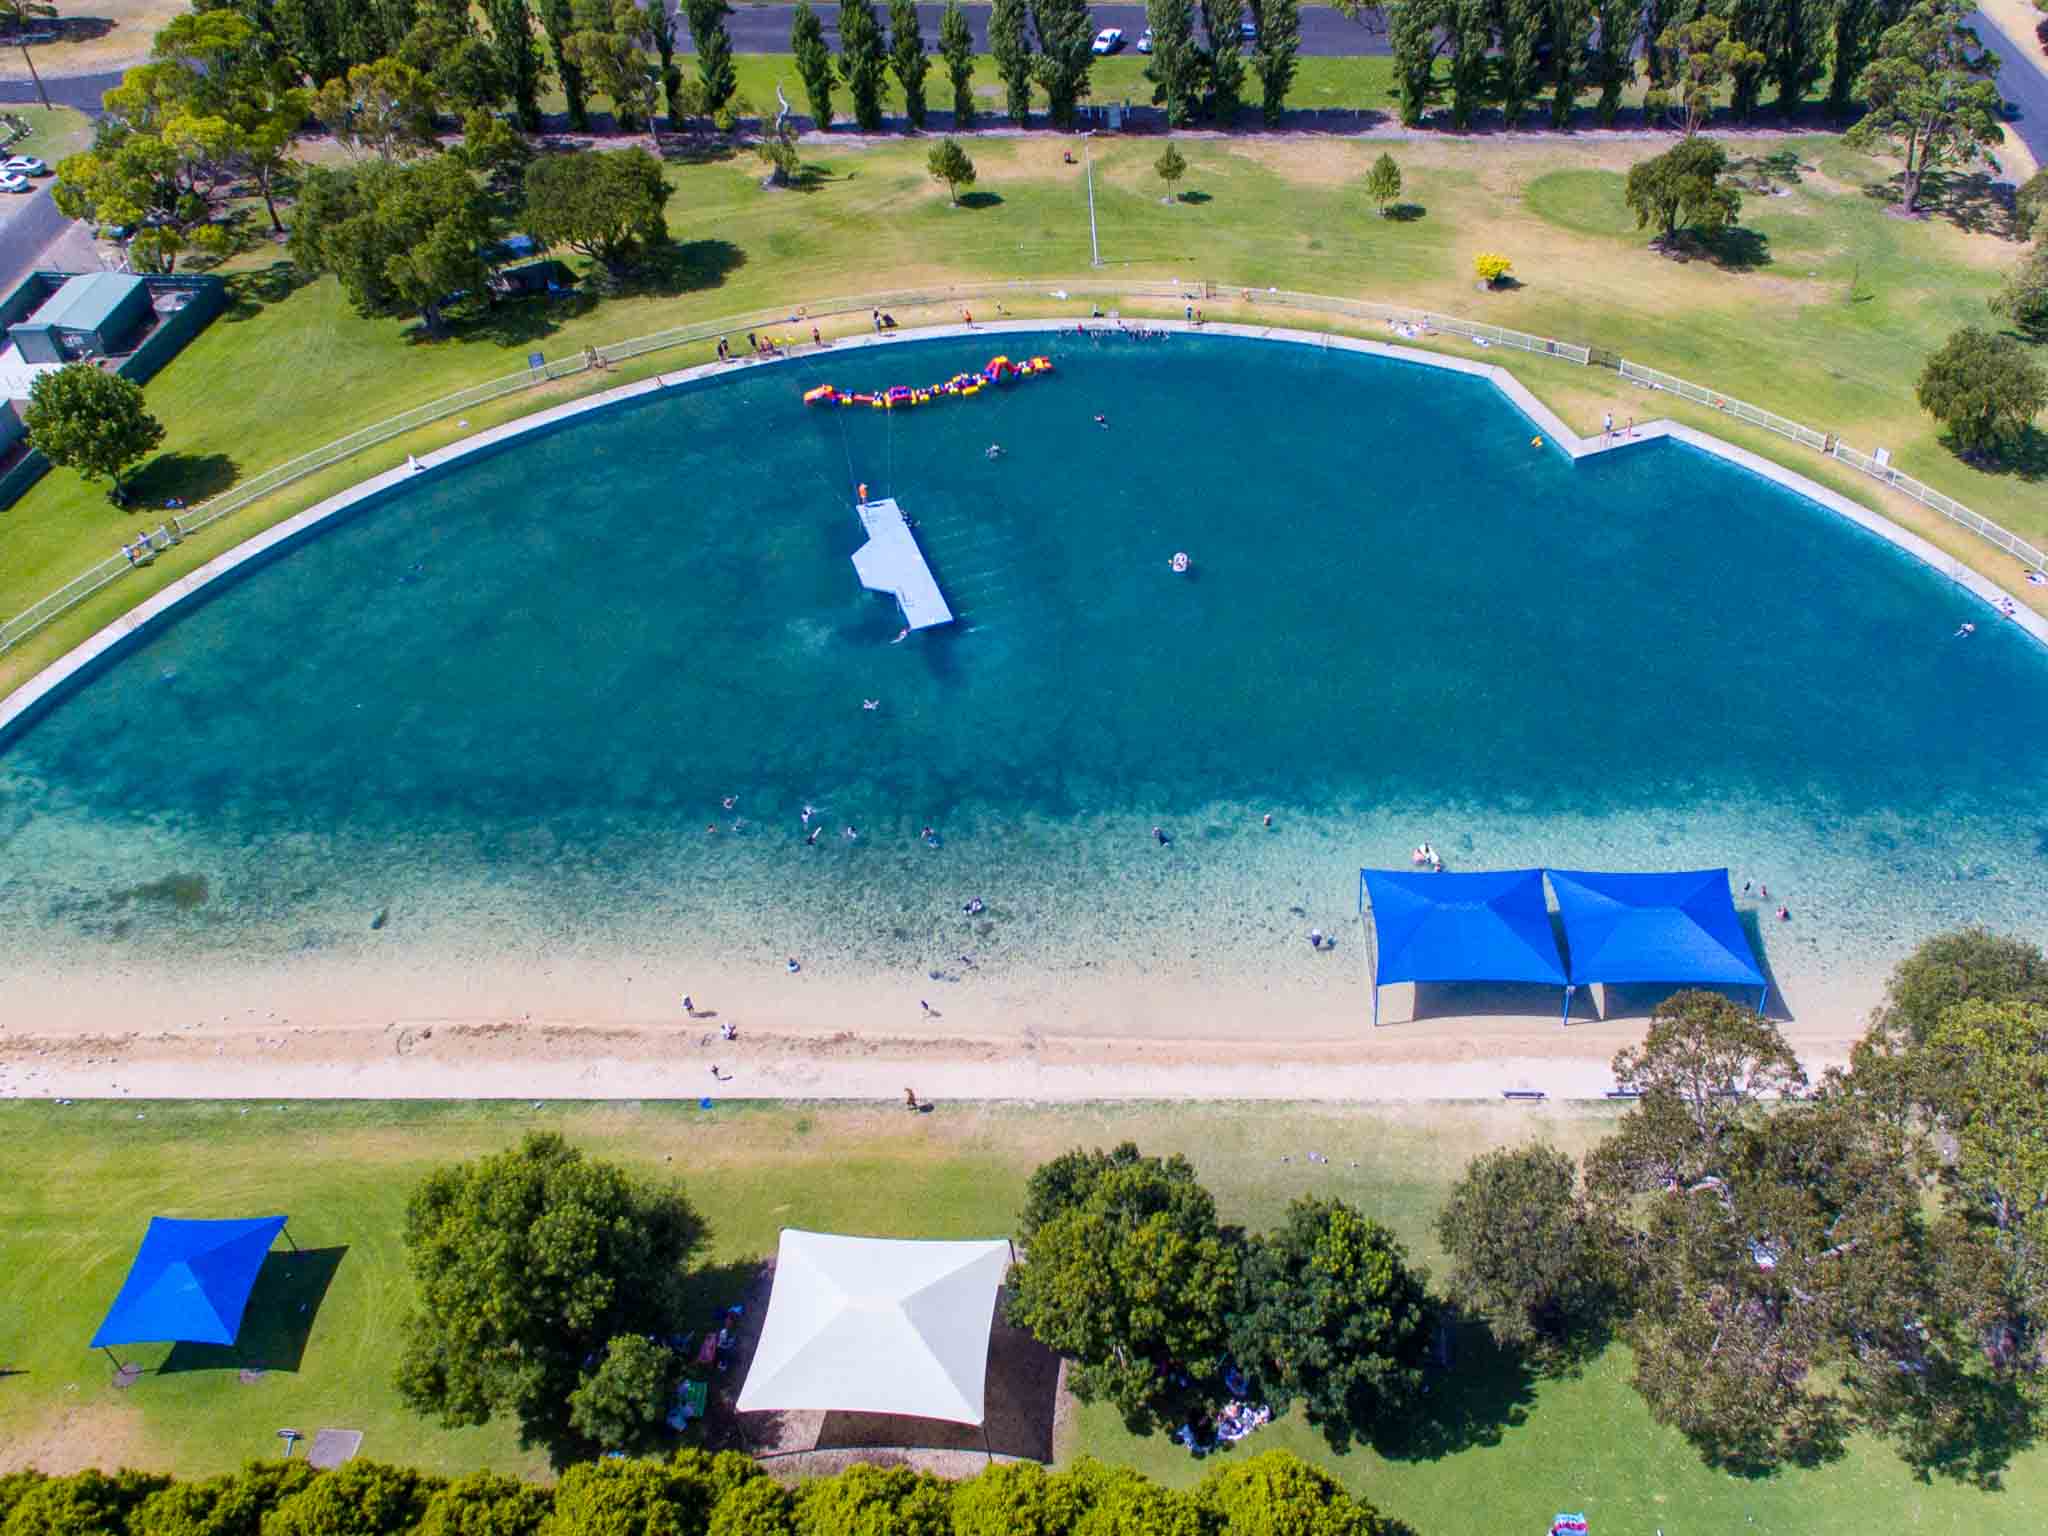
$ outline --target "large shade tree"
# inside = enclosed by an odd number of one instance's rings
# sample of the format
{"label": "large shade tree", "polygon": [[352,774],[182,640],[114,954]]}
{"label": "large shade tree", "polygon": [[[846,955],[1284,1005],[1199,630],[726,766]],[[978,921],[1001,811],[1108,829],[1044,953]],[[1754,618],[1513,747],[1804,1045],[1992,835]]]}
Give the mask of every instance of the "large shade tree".
{"label": "large shade tree", "polygon": [[34,376],[22,418],[30,445],[56,465],[76,470],[88,483],[110,480],[110,498],[118,505],[126,499],[124,477],[128,469],[162,442],[165,430],[144,406],[142,388],[130,380],[81,360]]}
{"label": "large shade tree", "polygon": [[1227,1313],[1239,1286],[1240,1251],[1218,1223],[1213,1200],[1184,1158],[1146,1157],[1128,1142],[1109,1152],[1070,1151],[1033,1172],[1018,1233],[1025,1257],[1009,1277],[1009,1317],[1072,1362],[1070,1386],[1082,1401],[1108,1401],[1137,1433],[1182,1424],[1212,1405],[1225,1362]]}
{"label": "large shade tree", "polygon": [[1975,8],[1961,0],[1922,0],[1883,35],[1858,84],[1868,111],[1847,134],[1851,144],[1887,147],[1903,160],[1901,199],[1904,212],[1915,212],[1927,176],[1949,167],[1965,167],[1987,157],[1988,150],[2002,140],[2002,100],[1995,82],[2001,59],[1983,46],[1969,20]]}
{"label": "large shade tree", "polygon": [[680,1315],[686,1264],[703,1236],[703,1225],[677,1185],[653,1182],[583,1155],[554,1134],[531,1134],[516,1149],[434,1171],[408,1201],[403,1236],[418,1303],[405,1322],[396,1384],[407,1404],[450,1425],[480,1425],[503,1413],[517,1421],[523,1441],[549,1446],[559,1455],[576,1443],[569,1403],[611,1341],[621,1335],[666,1332]]}

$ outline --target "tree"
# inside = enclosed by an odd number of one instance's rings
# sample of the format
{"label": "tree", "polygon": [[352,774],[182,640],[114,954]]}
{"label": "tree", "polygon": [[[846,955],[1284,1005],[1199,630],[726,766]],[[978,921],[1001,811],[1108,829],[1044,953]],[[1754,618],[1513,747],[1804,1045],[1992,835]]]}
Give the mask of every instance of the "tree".
{"label": "tree", "polygon": [[1306,1198],[1294,1201],[1282,1226],[1252,1241],[1245,1255],[1238,1303],[1230,1322],[1231,1355],[1278,1414],[1300,1400],[1310,1422],[1341,1454],[1355,1436],[1369,1437],[1406,1416],[1422,1393],[1425,1362],[1436,1317],[1423,1274],[1409,1267],[1406,1251],[1391,1233],[1344,1202]]}
{"label": "tree", "polygon": [[1624,203],[1636,216],[1636,228],[1657,227],[1656,245],[1667,248],[1676,244],[1682,228],[1708,242],[1737,220],[1741,206],[1740,193],[1720,180],[1727,166],[1726,153],[1716,141],[1689,136],[1666,152],[1631,167],[1624,188]]}
{"label": "tree", "polygon": [[489,27],[492,55],[516,109],[520,127],[527,132],[537,132],[542,124],[537,100],[544,80],[544,63],[533,30],[529,0],[479,0]]}
{"label": "tree", "polygon": [[458,14],[449,9],[432,9],[423,14],[402,40],[395,57],[425,78],[438,102],[456,112],[494,108],[505,100],[510,91],[496,47],[480,33],[470,12],[465,8]]}
{"label": "tree", "polygon": [[352,67],[345,78],[330,79],[312,98],[312,112],[345,149],[355,156],[370,155],[388,161],[424,154],[434,147],[434,97],[431,83],[419,72],[394,57]]}
{"label": "tree", "polygon": [[764,1476],[748,1457],[729,1451],[713,1455],[691,1447],[676,1452],[670,1460],[611,1458],[569,1466],[555,1486],[553,1518],[546,1529],[551,1536],[682,1536],[705,1531],[718,1505],[739,1489]]}
{"label": "tree", "polygon": [[702,88],[705,113],[714,114],[729,102],[737,88],[737,76],[730,33],[726,19],[733,12],[726,0],[685,0],[685,14],[696,51],[698,78]]}
{"label": "tree", "polygon": [[1851,96],[1884,33],[1897,23],[1906,10],[1908,0],[1835,0],[1832,15],[1831,65],[1828,92],[1828,109],[1834,120],[1843,121],[1851,114]]}
{"label": "tree", "polygon": [[1034,78],[1047,95],[1049,117],[1061,129],[1072,129],[1078,104],[1087,94],[1093,58],[1092,49],[1093,23],[1086,0],[1031,0],[1030,13],[1039,51],[1033,61]]}
{"label": "tree", "polygon": [[[192,1482],[173,1483],[148,1496],[127,1518],[127,1536],[260,1536],[263,1519],[276,1505],[305,1487],[314,1478],[314,1470],[303,1459],[291,1461],[250,1461],[238,1472]],[[0,1496],[0,1528],[5,1528],[7,1500]],[[423,1532],[421,1536],[453,1536],[448,1531]],[[504,1536],[531,1536],[526,1532],[507,1532]]]}
{"label": "tree", "polygon": [[573,132],[587,132],[589,127],[583,73],[567,49],[567,40],[578,28],[573,0],[536,0],[536,9],[551,52],[556,74],[566,100],[568,123]]}
{"label": "tree", "polygon": [[533,156],[532,147],[510,124],[487,110],[475,107],[463,119],[461,144],[450,153],[458,154],[468,169],[481,176],[493,189],[503,193],[516,188]]}
{"label": "tree", "polygon": [[956,1483],[951,1504],[952,1536],[1065,1536],[1074,1529],[1091,1501],[1072,1478],[1052,1476],[1044,1467],[1030,1461],[991,1465],[975,1477]]}
{"label": "tree", "polygon": [[1399,167],[1390,154],[1383,152],[1376,160],[1366,176],[1365,189],[1374,202],[1383,218],[1387,217],[1394,202],[1400,195],[1403,183]]}
{"label": "tree", "polygon": [[1985,149],[2002,141],[2002,101],[1995,83],[2000,58],[1982,46],[1968,20],[1973,8],[1959,0],[1920,0],[1899,23],[1885,32],[1858,84],[1869,110],[1846,135],[1858,147],[1887,146],[1903,158],[1902,202],[1905,213],[1915,213],[1925,175],[1948,166],[1965,167],[1985,157]]}
{"label": "tree", "polygon": [[973,84],[975,52],[973,34],[958,0],[947,0],[939,31],[939,52],[944,62],[952,93],[954,126],[959,132],[973,128],[975,114]]}
{"label": "tree", "polygon": [[1904,1047],[1925,1044],[1943,1015],[1967,1002],[2022,1003],[2048,1007],[2048,959],[2037,944],[1974,926],[1930,937],[1896,966],[1887,982],[1885,998],[1873,1017],[1871,1036]]}
{"label": "tree", "polygon": [[714,1508],[707,1529],[707,1536],[798,1536],[794,1512],[795,1500],[790,1491],[768,1477],[760,1477],[740,1484],[722,1498]]}
{"label": "tree", "polygon": [[57,6],[48,0],[0,0],[0,24],[14,34],[44,110],[51,111],[51,102],[30,53],[30,35],[34,21],[55,19],[58,14]]}
{"label": "tree", "polygon": [[1300,43],[1299,0],[1259,0],[1254,9],[1255,36],[1250,65],[1260,82],[1262,117],[1269,126],[1277,126],[1283,117],[1286,99],[1296,71]]}
{"label": "tree", "polygon": [[1176,185],[1187,171],[1187,161],[1170,139],[1154,164],[1154,170],[1168,190],[1161,201],[1172,205],[1177,199]]}
{"label": "tree", "polygon": [[682,92],[683,77],[675,61],[677,50],[677,15],[665,0],[647,6],[644,16],[647,33],[657,52],[660,81],[666,112],[672,128],[679,128],[684,118]]}
{"label": "tree", "polygon": [[1751,78],[1767,63],[1763,53],[1731,34],[1728,22],[1721,16],[1708,14],[1666,30],[1657,42],[1669,59],[1684,116],[1684,132],[1693,137],[1711,118],[1718,93],[1725,84]]}
{"label": "tree", "polygon": [[569,1426],[588,1443],[605,1449],[636,1452],[657,1449],[666,1431],[666,1418],[681,1372],[681,1363],[674,1351],[638,1333],[612,1337],[597,1368],[583,1379],[569,1397]]}
{"label": "tree", "polygon": [[840,47],[839,72],[852,98],[853,115],[860,131],[874,133],[882,128],[882,94],[885,83],[887,63],[884,38],[870,0],[841,0],[839,25]]}
{"label": "tree", "polygon": [[1821,78],[1829,56],[1831,23],[1841,0],[1761,0],[1759,34],[1750,38],[1766,55],[1765,69],[1777,87],[1776,110],[1787,117],[1797,113],[1808,90]]}
{"label": "tree", "polygon": [[1480,252],[1474,256],[1474,272],[1490,287],[1497,286],[1507,278],[1513,266],[1512,259],[1501,253]]}
{"label": "tree", "polygon": [[770,168],[767,185],[781,187],[792,185],[801,171],[801,156],[793,124],[779,120],[765,129],[756,146],[758,155]]}
{"label": "tree", "polygon": [[142,388],[132,381],[83,360],[35,375],[22,417],[30,444],[54,465],[75,469],[88,484],[110,478],[110,498],[117,506],[125,502],[124,472],[163,441],[164,428],[144,407]]}
{"label": "tree", "polygon": [[2036,245],[2007,274],[1999,292],[1989,300],[1992,311],[2008,320],[2018,329],[2037,339],[2048,333],[2048,245]]}
{"label": "tree", "polygon": [[459,156],[440,155],[412,163],[373,161],[351,170],[312,169],[302,183],[289,245],[294,264],[307,274],[334,273],[359,315],[419,315],[430,334],[443,330],[447,310],[459,293],[473,300],[483,294],[487,272],[479,252],[494,230],[489,200]]}
{"label": "tree", "polygon": [[1601,126],[1612,126],[1617,116],[1623,90],[1634,81],[1635,65],[1632,50],[1635,37],[1631,19],[1636,12],[1632,0],[1595,0],[1595,38],[1586,83],[1600,90],[1596,110]]}
{"label": "tree", "polygon": [[1444,23],[1451,53],[1450,74],[1452,125],[1460,131],[1470,128],[1487,100],[1493,76],[1494,18],[1492,0],[1446,0]]}
{"label": "tree", "polygon": [[[432,1492],[412,1536],[539,1536],[554,1504],[548,1491],[514,1477],[479,1471],[459,1478]],[[252,1529],[246,1536],[258,1536]]]}
{"label": "tree", "polygon": [[1917,385],[1918,402],[1946,428],[1958,451],[1968,458],[1989,458],[2021,442],[2048,400],[2048,377],[2020,343],[2007,336],[1992,336],[1972,326],[1959,330],[1928,359]]}
{"label": "tree", "polygon": [[1028,121],[1033,69],[1025,0],[992,0],[988,24],[991,55],[1005,90],[1007,115],[1021,127]]}
{"label": "tree", "polygon": [[1226,129],[1232,125],[1241,106],[1245,69],[1242,47],[1245,12],[1244,0],[1201,0],[1204,28],[1209,42],[1208,57],[1210,110],[1215,120]]}
{"label": "tree", "polygon": [[122,1536],[131,1515],[147,1500],[168,1484],[168,1478],[125,1470],[111,1475],[90,1468],[67,1477],[39,1478],[21,1487],[11,1509],[6,1511],[5,1529],[9,1536]]}
{"label": "tree", "polygon": [[1192,0],[1148,0],[1147,15],[1154,47],[1146,72],[1154,83],[1153,101],[1164,106],[1168,130],[1184,127],[1190,119],[1198,86],[1199,60],[1194,39],[1194,17]]}
{"label": "tree", "polygon": [[263,1536],[412,1536],[441,1481],[409,1469],[354,1459],[306,1483],[300,1490],[280,1502],[262,1524]]}
{"label": "tree", "polygon": [[797,1526],[808,1536],[847,1532],[851,1536],[951,1536],[949,1509],[951,1485],[929,1473],[916,1473],[905,1467],[854,1464],[835,1477],[813,1480],[797,1494]]}
{"label": "tree", "polygon": [[959,206],[958,189],[964,185],[972,186],[976,179],[976,171],[971,159],[955,139],[948,135],[930,149],[927,162],[929,175],[947,186],[951,206]]}
{"label": "tree", "polygon": [[1481,1155],[1470,1162],[1436,1217],[1436,1232],[1453,1261],[1447,1299],[1484,1322],[1499,1343],[1547,1362],[1567,1360],[1602,1342],[1604,1324],[1615,1297],[1598,1219],[1577,1191],[1577,1169],[1570,1158],[1552,1148],[1535,1144]]}
{"label": "tree", "polygon": [[1500,44],[1496,75],[1505,126],[1511,129],[1518,127],[1540,85],[1538,44],[1544,31],[1543,0],[1501,0],[1496,12],[1494,26]]}
{"label": "tree", "polygon": [[2039,170],[2020,187],[2015,199],[2015,220],[2016,232],[2021,239],[2030,239],[2041,234],[2048,234],[2048,170]]}
{"label": "tree", "polygon": [[818,129],[824,131],[830,129],[834,116],[832,94],[835,77],[831,54],[824,38],[822,23],[807,0],[797,0],[792,25],[792,50],[799,75],[803,81],[812,117]]}
{"label": "tree", "polygon": [[649,75],[637,33],[641,14],[634,0],[612,0],[615,8],[610,15],[600,14],[601,0],[586,7],[583,19],[591,23],[570,34],[564,44],[565,53],[582,73],[586,93],[611,99],[616,129],[628,133],[651,127],[656,109],[656,83]]}
{"label": "tree", "polygon": [[[1195,1500],[1209,1512],[1217,1527],[1233,1536],[1389,1536],[1401,1526],[1382,1521],[1372,1505],[1350,1494],[1326,1472],[1285,1451],[1274,1450],[1213,1468],[1195,1489]],[[1140,1526],[1132,1529],[1153,1531],[1164,1527]]]}
{"label": "tree", "polygon": [[1554,128],[1569,129],[1579,95],[1598,80],[1599,62],[1590,52],[1596,24],[1596,0],[1546,0],[1541,10],[1544,40],[1550,51],[1548,77],[1551,88],[1551,123]]}
{"label": "tree", "polygon": [[1435,62],[1447,44],[1438,6],[1417,2],[1394,7],[1389,24],[1389,40],[1394,60],[1398,114],[1404,126],[1419,126],[1436,93]]}
{"label": "tree", "polygon": [[[430,1173],[408,1200],[404,1239],[419,1306],[406,1320],[397,1380],[400,1394],[417,1412],[438,1414],[449,1425],[480,1425],[501,1412],[517,1418],[524,1439],[559,1449],[570,1443],[569,1400],[587,1370],[584,1363],[618,1334],[657,1332],[679,1314],[685,1263],[702,1238],[702,1224],[677,1185],[638,1179],[612,1164],[588,1160],[556,1135],[535,1133],[513,1150]],[[659,164],[642,149],[547,158],[529,170],[530,198],[536,173],[553,164],[595,181],[611,174],[595,167],[639,156],[659,178]],[[548,177],[534,202],[545,210],[555,203]]]}
{"label": "tree", "polygon": [[927,116],[926,79],[930,65],[922,35],[916,0],[890,0],[890,64],[905,95],[907,121],[914,131],[922,131]]}
{"label": "tree", "polygon": [[1009,1317],[1073,1363],[1068,1384],[1080,1400],[1112,1403],[1135,1434],[1188,1421],[1215,1401],[1226,1345],[1226,1312],[1237,1292],[1241,1254],[1217,1223],[1214,1203],[1184,1158],[1146,1158],[1129,1142],[1109,1152],[1069,1152],[1033,1172],[1018,1229],[1025,1258],[1009,1278]]}

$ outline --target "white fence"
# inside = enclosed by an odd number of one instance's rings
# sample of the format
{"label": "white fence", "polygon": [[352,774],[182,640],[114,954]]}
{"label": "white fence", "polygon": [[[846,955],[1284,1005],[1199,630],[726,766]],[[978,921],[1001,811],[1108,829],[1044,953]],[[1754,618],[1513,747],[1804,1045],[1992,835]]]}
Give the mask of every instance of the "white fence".
{"label": "white fence", "polygon": [[[0,625],[0,653],[4,653],[55,618],[140,564],[151,563],[154,552],[306,477],[410,431],[484,403],[607,363],[722,336],[870,311],[1000,302],[1004,298],[1035,308],[1046,298],[1094,298],[1181,306],[1235,296],[1249,303],[1414,328],[1587,365],[1593,356],[1589,347],[1438,313],[1367,301],[1208,281],[1127,281],[1094,279],[1046,279],[1028,282],[947,285],[831,298],[790,310],[761,311],[652,333],[471,387],[380,421],[263,472],[196,507],[178,513],[140,563],[116,553]],[[2043,551],[1936,490],[1840,443],[1831,435],[1643,365],[1619,360],[1622,376],[1735,416],[1821,451],[1913,497],[2036,569],[2048,568]]]}
{"label": "white fence", "polygon": [[1689,399],[1801,442],[1913,498],[2018,559],[2033,570],[2048,570],[2048,555],[2028,541],[1885,462],[1845,445],[1835,434],[1823,432],[1654,369],[1622,360],[1618,365],[1622,376]]}

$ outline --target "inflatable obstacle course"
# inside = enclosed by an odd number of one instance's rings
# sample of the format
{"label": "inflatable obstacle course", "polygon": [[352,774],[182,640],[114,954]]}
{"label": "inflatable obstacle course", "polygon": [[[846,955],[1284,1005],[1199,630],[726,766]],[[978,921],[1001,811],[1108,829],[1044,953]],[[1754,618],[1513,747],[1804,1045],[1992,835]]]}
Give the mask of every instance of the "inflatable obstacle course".
{"label": "inflatable obstacle course", "polygon": [[1054,366],[1048,357],[1036,356],[1019,363],[999,354],[977,373],[961,373],[941,383],[920,387],[897,385],[877,393],[843,391],[828,383],[803,392],[805,404],[831,404],[887,409],[906,408],[949,397],[971,397],[989,386],[1051,372]]}

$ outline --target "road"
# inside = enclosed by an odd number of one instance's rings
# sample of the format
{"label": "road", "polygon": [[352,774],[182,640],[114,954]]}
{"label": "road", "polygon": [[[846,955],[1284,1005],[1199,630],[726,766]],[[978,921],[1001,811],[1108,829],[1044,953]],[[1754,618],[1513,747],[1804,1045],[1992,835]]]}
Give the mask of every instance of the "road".
{"label": "road", "polygon": [[2030,152],[2037,168],[2048,168],[2048,58],[2028,39],[2025,45],[2003,33],[1991,17],[1979,10],[1970,19],[1981,41],[2003,60],[1997,81],[2002,94],[2014,109],[2009,124]]}
{"label": "road", "polygon": [[43,252],[62,235],[69,222],[57,208],[50,194],[50,182],[44,179],[33,194],[12,196],[4,223],[0,223],[0,292],[9,291],[35,266]]}

